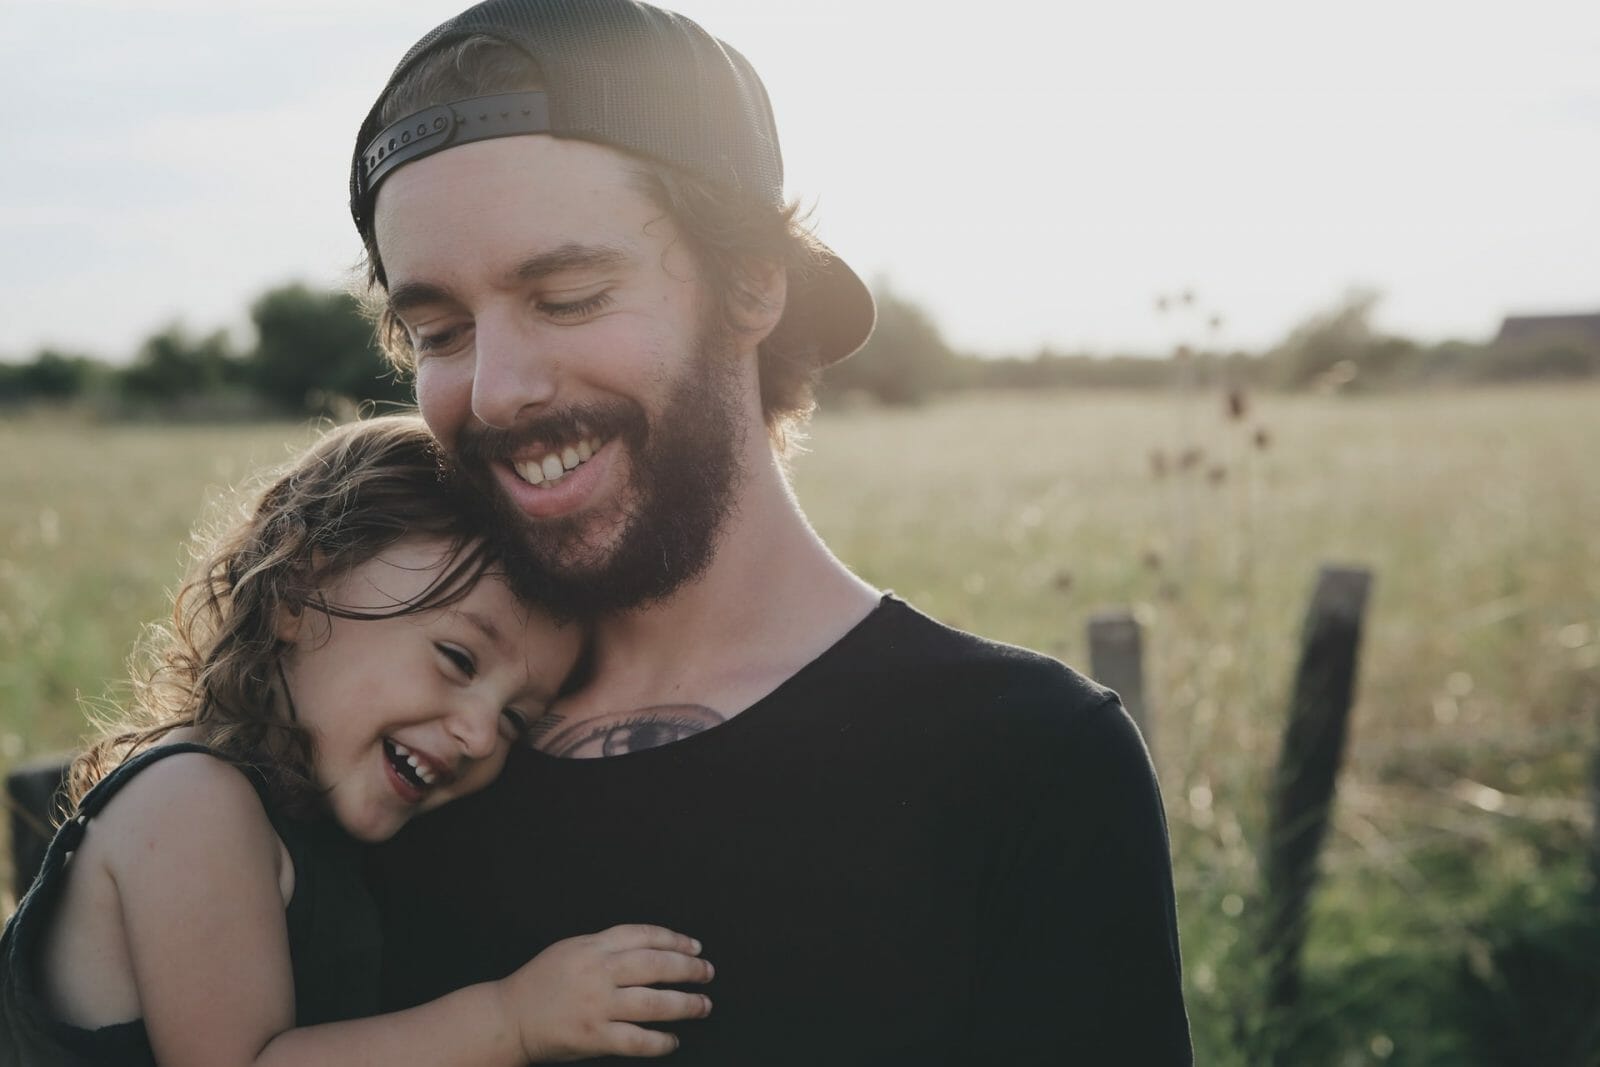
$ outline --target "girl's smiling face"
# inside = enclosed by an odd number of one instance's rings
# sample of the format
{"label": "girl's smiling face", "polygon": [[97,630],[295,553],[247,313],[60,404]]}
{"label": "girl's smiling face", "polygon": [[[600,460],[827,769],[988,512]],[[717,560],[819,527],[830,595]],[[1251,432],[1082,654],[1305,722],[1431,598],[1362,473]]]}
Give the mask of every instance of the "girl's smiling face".
{"label": "girl's smiling face", "polygon": [[[309,607],[280,620],[279,636],[291,645],[281,663],[298,722],[309,730],[314,742],[314,772],[330,812],[351,836],[370,842],[386,840],[417,814],[483,788],[499,774],[510,748],[529,724],[545,712],[578,658],[582,638],[577,625],[561,625],[518,601],[498,576],[483,574],[466,596],[447,606],[380,618],[345,618]],[[452,562],[448,544],[415,538],[395,543],[321,590],[324,601],[333,610],[375,614],[392,611],[419,598]]]}

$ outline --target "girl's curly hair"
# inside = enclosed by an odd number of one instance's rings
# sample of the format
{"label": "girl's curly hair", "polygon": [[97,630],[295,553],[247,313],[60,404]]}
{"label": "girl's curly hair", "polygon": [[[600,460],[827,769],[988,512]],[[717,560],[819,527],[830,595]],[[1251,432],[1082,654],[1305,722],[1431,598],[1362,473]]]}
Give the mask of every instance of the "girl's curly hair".
{"label": "girl's curly hair", "polygon": [[381,612],[386,617],[443,607],[465,597],[494,561],[472,504],[450,479],[433,438],[419,417],[397,414],[333,428],[281,471],[229,527],[201,542],[193,568],[175,596],[170,625],[154,628],[134,662],[132,708],[102,727],[102,735],[70,767],[67,791],[72,806],[117,764],[181,727],[193,728],[197,740],[261,771],[275,802],[294,813],[309,813],[321,792],[314,781],[310,733],[296,722],[281,690],[278,662],[288,646],[277,635],[280,618],[310,608],[341,617],[371,618],[322,601],[320,590],[402,538],[440,539],[450,547],[441,574],[417,598]]}

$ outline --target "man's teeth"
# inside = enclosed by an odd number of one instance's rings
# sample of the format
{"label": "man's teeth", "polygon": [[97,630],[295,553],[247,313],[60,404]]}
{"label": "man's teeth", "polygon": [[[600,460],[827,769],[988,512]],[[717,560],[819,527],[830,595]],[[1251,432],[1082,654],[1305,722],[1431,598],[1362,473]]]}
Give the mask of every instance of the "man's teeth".
{"label": "man's teeth", "polygon": [[431,785],[435,782],[437,775],[432,769],[418,759],[409,749],[397,742],[391,740],[391,744],[397,753],[412,769],[418,778],[426,784]]}
{"label": "man's teeth", "polygon": [[551,452],[538,459],[529,459],[516,462],[514,466],[519,476],[532,485],[552,485],[562,479],[564,475],[592,457],[600,449],[602,442],[597,438],[590,437],[565,447],[559,453]]}

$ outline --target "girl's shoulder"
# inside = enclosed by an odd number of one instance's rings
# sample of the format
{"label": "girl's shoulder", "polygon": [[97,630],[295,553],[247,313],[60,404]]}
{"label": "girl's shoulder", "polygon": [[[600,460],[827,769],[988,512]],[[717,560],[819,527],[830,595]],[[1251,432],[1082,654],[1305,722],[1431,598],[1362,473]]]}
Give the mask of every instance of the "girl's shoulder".
{"label": "girl's shoulder", "polygon": [[258,788],[242,768],[219,754],[192,749],[154,755],[155,749],[134,758],[151,760],[117,785],[115,792],[86,823],[82,851],[121,884],[189,876],[188,865],[202,857],[207,868],[251,859],[247,866],[258,869],[262,858],[268,859],[278,879],[284,905],[292,898],[293,874],[288,853],[272,824]]}
{"label": "girl's shoulder", "polygon": [[258,792],[243,770],[220,754],[194,749],[166,752],[163,746],[144,751],[128,762],[149,760],[117,785],[115,793],[95,816],[96,820],[124,822],[139,815],[157,815],[183,819],[186,811],[198,815],[193,809],[213,803],[222,806],[214,814],[249,818],[267,816]]}
{"label": "girl's shoulder", "polygon": [[70,858],[43,877],[51,884],[39,888],[56,899],[40,934],[40,974],[50,1002],[66,1023],[91,1030],[142,1014],[138,959],[162,961],[173,954],[166,947],[217,916],[250,915],[270,930],[274,912],[281,917],[294,892],[294,869],[252,782],[239,767],[214,753],[175,746],[143,752],[114,770],[81,801],[75,826],[65,827],[51,849],[71,849]]}

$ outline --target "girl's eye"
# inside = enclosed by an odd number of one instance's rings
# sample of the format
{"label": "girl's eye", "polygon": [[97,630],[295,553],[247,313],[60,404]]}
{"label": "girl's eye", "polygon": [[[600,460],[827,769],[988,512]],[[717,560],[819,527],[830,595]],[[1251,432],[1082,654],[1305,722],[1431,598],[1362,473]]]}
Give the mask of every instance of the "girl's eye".
{"label": "girl's eye", "polygon": [[476,672],[475,664],[471,656],[461,650],[445,644],[436,644],[436,648],[445,659],[461,674],[468,679],[474,678]]}
{"label": "girl's eye", "polygon": [[529,718],[516,708],[503,708],[502,719],[502,730],[507,739],[514,744],[518,744],[527,737],[531,726]]}
{"label": "girl's eye", "polygon": [[540,311],[558,321],[582,321],[611,305],[612,299],[609,291],[603,290],[591,296],[574,302],[540,302],[537,306]]}

